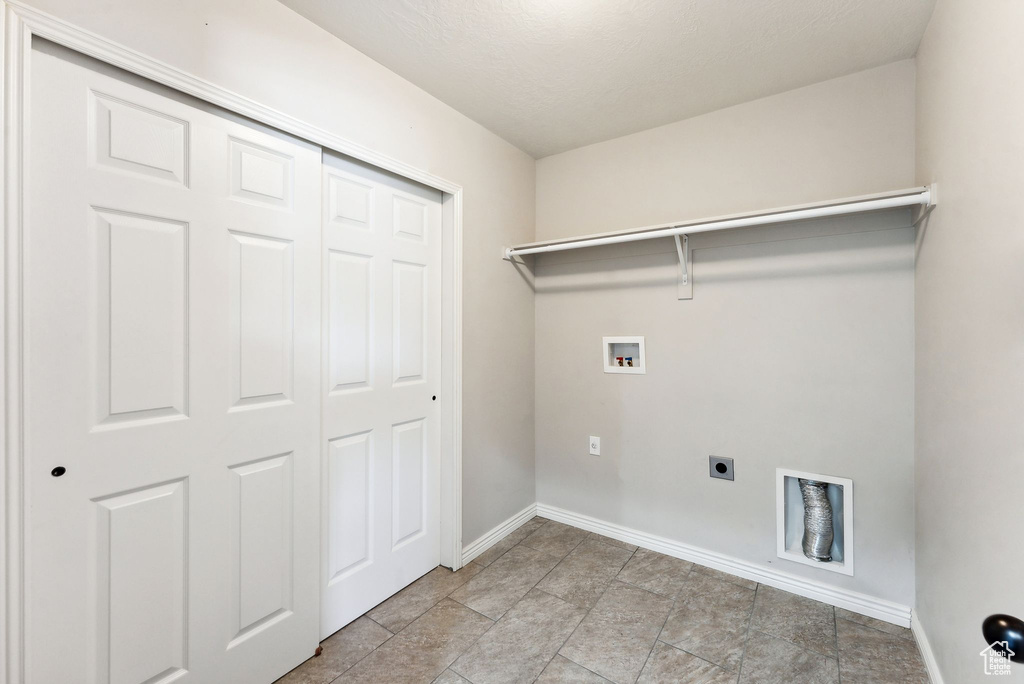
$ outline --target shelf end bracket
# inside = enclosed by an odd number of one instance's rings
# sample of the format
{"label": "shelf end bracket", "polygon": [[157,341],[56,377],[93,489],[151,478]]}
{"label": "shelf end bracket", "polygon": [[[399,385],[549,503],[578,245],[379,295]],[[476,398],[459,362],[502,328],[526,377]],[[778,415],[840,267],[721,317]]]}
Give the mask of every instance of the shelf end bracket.
{"label": "shelf end bracket", "polygon": [[928,217],[938,204],[938,183],[932,183],[928,189],[928,203],[917,210],[912,226],[916,228]]}
{"label": "shelf end bracket", "polygon": [[679,300],[692,299],[692,272],[691,253],[688,239],[688,235],[677,235],[673,235],[679,261],[679,266],[680,270],[677,283],[678,295]]}

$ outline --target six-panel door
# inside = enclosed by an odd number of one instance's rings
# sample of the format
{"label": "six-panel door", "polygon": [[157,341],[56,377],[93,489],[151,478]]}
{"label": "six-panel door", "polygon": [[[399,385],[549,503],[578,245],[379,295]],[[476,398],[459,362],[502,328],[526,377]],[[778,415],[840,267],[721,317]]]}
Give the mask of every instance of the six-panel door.
{"label": "six-panel door", "polygon": [[44,43],[32,52],[31,129],[24,255],[27,678],[34,682],[269,682],[311,655],[318,639],[319,500],[320,436],[321,150]]}
{"label": "six-panel door", "polygon": [[338,155],[325,153],[323,173],[324,214],[323,369],[323,513],[321,637],[326,637],[439,564],[439,403],[436,399],[440,373],[441,193]]}

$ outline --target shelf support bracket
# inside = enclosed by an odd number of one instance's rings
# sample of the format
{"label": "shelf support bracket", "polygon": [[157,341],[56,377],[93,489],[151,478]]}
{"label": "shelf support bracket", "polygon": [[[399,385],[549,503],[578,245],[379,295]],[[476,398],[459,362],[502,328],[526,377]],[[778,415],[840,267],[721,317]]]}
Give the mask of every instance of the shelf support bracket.
{"label": "shelf support bracket", "polygon": [[920,208],[915,212],[916,216],[912,225],[916,228],[928,217],[938,204],[938,183],[932,183],[929,187],[929,199],[928,204]]}
{"label": "shelf support bracket", "polygon": [[692,274],[691,253],[688,240],[688,235],[673,235],[678,256],[680,271],[677,284],[678,294],[678,299],[692,299]]}

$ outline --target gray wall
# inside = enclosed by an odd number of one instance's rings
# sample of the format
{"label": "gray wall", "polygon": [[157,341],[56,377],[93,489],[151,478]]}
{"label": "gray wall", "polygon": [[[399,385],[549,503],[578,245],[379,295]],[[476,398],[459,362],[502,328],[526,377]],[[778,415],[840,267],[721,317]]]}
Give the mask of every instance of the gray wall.
{"label": "gray wall", "polygon": [[[940,0],[918,53],[917,122],[918,180],[940,183],[940,204],[919,237],[916,284],[917,370],[916,377],[917,611],[947,684],[991,680],[982,674],[980,621],[990,613],[1005,612],[1024,618],[1024,554],[1020,524],[1024,510],[1024,206],[1021,199],[1024,178],[1024,4],[1016,0]],[[1012,682],[1024,681],[1024,665],[1013,665]]]}
{"label": "gray wall", "polygon": [[509,373],[508,368],[533,368],[533,292],[498,256],[503,245],[529,241],[533,238],[535,160],[274,0],[107,0],[101,3],[72,0],[32,0],[35,7],[195,75],[366,146],[461,184],[464,189],[464,500],[464,541],[471,541],[535,500],[533,442],[522,437],[533,433],[533,373]]}
{"label": "gray wall", "polygon": [[[875,215],[693,237],[693,301],[676,300],[676,261],[670,240],[544,256],[536,262],[537,493],[538,501],[910,606],[914,594],[913,389],[913,236],[907,209]],[[914,185],[914,68],[908,60],[538,161],[537,239],[605,230],[908,187]],[[775,554],[775,467],[790,468],[853,478],[855,485],[856,575],[852,578],[778,559]],[[605,375],[598,355],[602,335],[645,335],[648,356],[646,376]],[[736,458],[736,482],[713,481],[707,475],[709,453]],[[588,456],[587,435],[602,436],[602,456]]]}

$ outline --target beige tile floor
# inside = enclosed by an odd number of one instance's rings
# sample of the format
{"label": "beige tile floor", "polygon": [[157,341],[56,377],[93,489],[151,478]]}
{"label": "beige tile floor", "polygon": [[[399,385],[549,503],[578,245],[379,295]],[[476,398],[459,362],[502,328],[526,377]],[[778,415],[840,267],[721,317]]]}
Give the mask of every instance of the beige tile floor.
{"label": "beige tile floor", "polygon": [[541,518],[534,518],[460,571],[437,568],[324,641],[322,656],[310,659],[278,681],[282,684],[347,684],[351,682],[467,684],[653,682],[725,684],[871,683],[928,683],[927,675],[910,631],[773,588]]}

